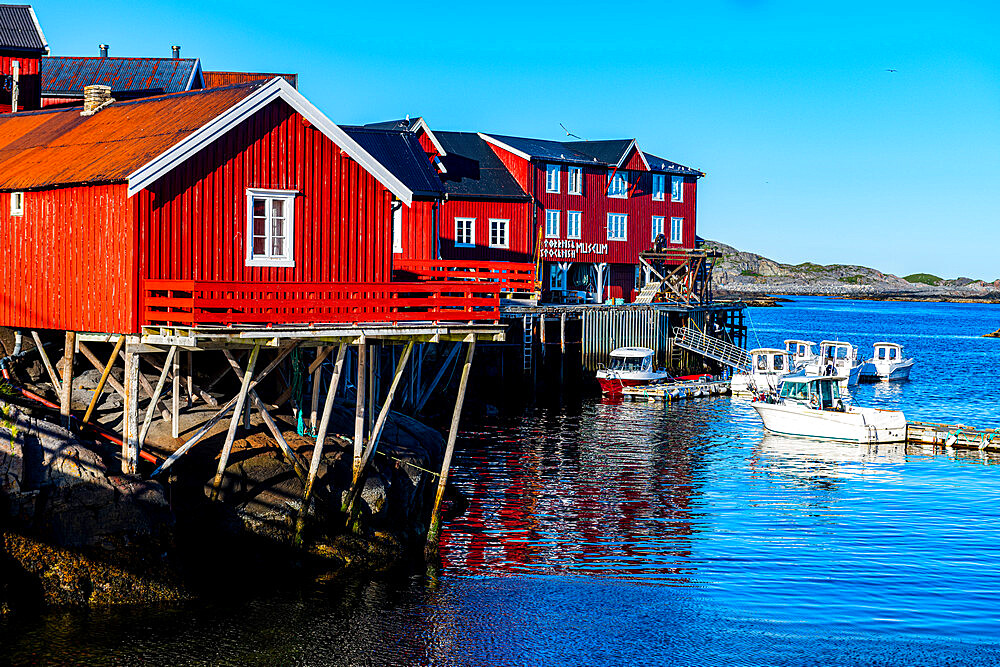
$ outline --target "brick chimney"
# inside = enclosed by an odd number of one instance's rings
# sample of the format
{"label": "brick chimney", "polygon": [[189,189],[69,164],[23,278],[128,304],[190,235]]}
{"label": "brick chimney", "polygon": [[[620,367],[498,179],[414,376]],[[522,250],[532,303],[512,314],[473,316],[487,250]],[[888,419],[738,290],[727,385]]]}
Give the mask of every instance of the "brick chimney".
{"label": "brick chimney", "polygon": [[111,96],[111,90],[110,86],[94,85],[84,87],[84,109],[81,115],[90,116],[94,114],[115,101]]}

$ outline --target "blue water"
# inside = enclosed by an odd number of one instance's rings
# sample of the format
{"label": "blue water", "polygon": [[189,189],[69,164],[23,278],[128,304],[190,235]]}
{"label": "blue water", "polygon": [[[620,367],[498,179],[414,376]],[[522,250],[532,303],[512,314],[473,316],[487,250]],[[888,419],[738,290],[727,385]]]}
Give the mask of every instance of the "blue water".
{"label": "blue water", "polygon": [[[669,405],[543,398],[524,414],[469,421],[453,470],[453,479],[471,500],[467,512],[446,524],[439,571],[321,583],[308,590],[232,604],[59,613],[0,627],[0,653],[15,662],[105,664],[765,665],[1000,665],[1000,456],[897,445],[863,446],[768,436],[747,402],[728,398],[699,399]],[[846,338],[867,352],[876,340],[900,341],[918,361],[909,384],[861,386],[853,395],[857,403],[903,409],[910,418],[1000,427],[996,365],[1000,340],[980,337],[1000,326],[1000,306],[967,304],[911,304],[800,298],[782,308],[751,310],[751,345],[780,346],[784,338]]]}

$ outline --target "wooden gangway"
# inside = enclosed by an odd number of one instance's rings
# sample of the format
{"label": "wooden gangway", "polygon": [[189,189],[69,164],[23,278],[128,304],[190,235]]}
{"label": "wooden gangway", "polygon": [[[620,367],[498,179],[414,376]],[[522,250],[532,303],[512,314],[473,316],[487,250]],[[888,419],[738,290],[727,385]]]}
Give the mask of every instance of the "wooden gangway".
{"label": "wooden gangway", "polygon": [[986,450],[1000,451],[1000,430],[989,428],[977,428],[960,424],[948,424],[920,421],[910,421],[907,425],[907,442],[911,443],[941,445],[948,447],[968,448]]}
{"label": "wooden gangway", "polygon": [[748,371],[750,366],[750,356],[747,351],[724,340],[710,336],[697,329],[690,327],[677,327],[674,331],[674,344],[704,357],[715,360],[741,371]]}

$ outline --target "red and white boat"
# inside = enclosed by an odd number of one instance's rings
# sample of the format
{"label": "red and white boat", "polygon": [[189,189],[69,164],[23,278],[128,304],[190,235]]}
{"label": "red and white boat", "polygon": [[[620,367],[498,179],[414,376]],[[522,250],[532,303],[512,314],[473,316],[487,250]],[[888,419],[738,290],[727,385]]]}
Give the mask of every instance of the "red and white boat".
{"label": "red and white boat", "polygon": [[652,349],[641,347],[622,347],[611,351],[611,360],[608,367],[598,369],[596,376],[605,395],[619,395],[624,387],[654,384],[673,379],[665,370],[660,370],[655,367],[654,359],[655,353]]}

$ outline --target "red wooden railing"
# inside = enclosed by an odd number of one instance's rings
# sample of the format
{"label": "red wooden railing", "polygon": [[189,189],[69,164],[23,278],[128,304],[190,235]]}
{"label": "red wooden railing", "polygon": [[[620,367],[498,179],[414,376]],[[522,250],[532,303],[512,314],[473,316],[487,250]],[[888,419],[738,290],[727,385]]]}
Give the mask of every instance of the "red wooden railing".
{"label": "red wooden railing", "polygon": [[497,284],[503,293],[533,293],[537,290],[535,271],[535,265],[531,263],[467,261],[451,260],[396,260],[394,264],[395,276],[402,280],[431,281],[473,281],[485,284]]}
{"label": "red wooden railing", "polygon": [[145,324],[197,325],[363,323],[391,323],[408,321],[459,322],[478,321],[498,321],[501,286],[496,283],[461,282],[371,283],[279,283],[190,281],[176,280],[147,280],[145,284],[143,311]]}

